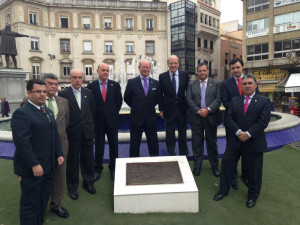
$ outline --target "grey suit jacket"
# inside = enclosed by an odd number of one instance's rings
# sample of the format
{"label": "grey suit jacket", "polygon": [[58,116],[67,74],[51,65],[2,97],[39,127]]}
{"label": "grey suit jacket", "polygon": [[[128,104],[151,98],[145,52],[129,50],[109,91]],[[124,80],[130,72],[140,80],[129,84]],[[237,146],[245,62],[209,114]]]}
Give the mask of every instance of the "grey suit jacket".
{"label": "grey suit jacket", "polygon": [[[211,109],[211,113],[208,114],[208,119],[211,126],[217,126],[221,121],[221,113],[219,108],[221,103],[220,92],[220,82],[214,79],[210,78],[208,78],[205,97],[206,105],[208,107]],[[204,96],[201,96],[200,80],[198,78],[197,80],[191,81],[189,84],[187,91],[187,102],[189,106],[190,110],[190,112],[189,119],[191,123],[200,123],[200,117],[198,114],[198,112],[201,107],[201,98]]]}
{"label": "grey suit jacket", "polygon": [[58,131],[61,144],[64,156],[66,156],[68,153],[68,140],[66,130],[69,124],[69,109],[68,100],[59,96],[53,96],[55,97],[58,108],[58,112],[56,120],[57,126]]}

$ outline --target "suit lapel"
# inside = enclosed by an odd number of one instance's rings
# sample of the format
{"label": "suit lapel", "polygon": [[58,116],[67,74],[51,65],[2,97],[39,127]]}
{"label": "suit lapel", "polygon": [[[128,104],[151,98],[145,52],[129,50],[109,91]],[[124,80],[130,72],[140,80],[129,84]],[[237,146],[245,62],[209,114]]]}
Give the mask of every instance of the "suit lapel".
{"label": "suit lapel", "polygon": [[178,94],[180,92],[183,87],[184,89],[184,85],[181,85],[185,83],[185,77],[183,76],[182,75],[179,71],[178,73],[179,78],[178,81],[179,79]]}
{"label": "suit lapel", "polygon": [[[70,87],[68,91],[68,95],[70,96],[70,101],[71,99],[72,104],[75,104],[78,111],[81,111],[79,107],[74,94],[73,91],[72,87]],[[83,87],[82,89],[81,87],[81,95],[82,93]],[[82,100],[81,102],[81,107],[82,105]]]}
{"label": "suit lapel", "polygon": [[96,100],[95,98],[95,101],[99,101],[103,103],[103,99],[100,87],[99,81],[97,80],[96,80],[93,85],[93,88],[96,94],[97,98]]}
{"label": "suit lapel", "polygon": [[57,118],[59,118],[61,115],[61,109],[63,106],[63,105],[62,101],[57,98],[57,96],[54,96],[54,98],[55,98],[58,110]]}
{"label": "suit lapel", "polygon": [[233,96],[239,96],[240,94],[239,89],[238,91],[238,86],[237,85],[234,77],[230,78],[232,79],[231,83],[233,84],[231,85],[233,89],[235,95]]}
{"label": "suit lapel", "polygon": [[249,104],[246,114],[246,116],[249,112],[251,115],[251,110],[252,112],[255,108],[258,101],[256,93],[251,100],[250,104]]}
{"label": "suit lapel", "polygon": [[[107,86],[107,91],[105,104],[108,100],[109,102],[109,100],[113,95],[114,87],[114,83],[112,82],[108,79]],[[103,99],[102,100],[103,102]]]}
{"label": "suit lapel", "polygon": [[[32,104],[28,102],[27,104],[29,104],[30,109],[40,118],[46,123],[49,125],[51,125],[51,123],[49,123],[49,121],[46,115],[43,114],[42,111],[41,111],[33,105]],[[46,112],[49,114],[49,111]]]}
{"label": "suit lapel", "polygon": [[[173,88],[171,78],[169,71],[169,69],[166,73],[166,74],[165,78],[167,83],[166,86],[167,87],[175,94],[173,95],[176,95],[175,90]],[[179,82],[180,85],[180,80]],[[179,93],[179,88],[178,91]],[[179,80],[181,79],[177,79]]]}
{"label": "suit lapel", "polygon": [[[136,79],[135,83],[136,81],[136,87],[137,85],[139,92],[140,90],[141,95],[144,95],[145,97],[144,88],[142,84],[140,76],[139,76],[134,79]],[[148,88],[148,93],[149,91],[149,86]]]}

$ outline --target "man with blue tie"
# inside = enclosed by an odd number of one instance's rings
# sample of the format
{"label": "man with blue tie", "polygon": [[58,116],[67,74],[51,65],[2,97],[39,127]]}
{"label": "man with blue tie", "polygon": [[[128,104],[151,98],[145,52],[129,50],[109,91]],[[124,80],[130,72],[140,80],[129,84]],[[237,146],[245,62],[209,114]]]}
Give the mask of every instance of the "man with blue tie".
{"label": "man with blue tie", "polygon": [[189,119],[191,123],[192,137],[192,145],[194,160],[194,168],[193,172],[195,176],[199,176],[201,171],[204,147],[204,131],[207,149],[208,157],[209,161],[211,165],[213,174],[218,177],[219,175],[219,165],[217,143],[217,126],[221,121],[221,113],[219,108],[221,103],[220,94],[220,82],[208,77],[209,73],[209,70],[206,63],[200,63],[197,67],[197,74],[199,79],[190,82],[187,91],[187,102],[189,106],[190,110]]}
{"label": "man with blue tie", "polygon": [[159,101],[159,92],[158,81],[148,77],[151,70],[151,63],[145,59],[140,61],[139,66],[140,75],[135,78],[128,80],[124,96],[124,100],[131,109],[130,116],[130,157],[139,157],[139,150],[143,131],[145,131],[150,156],[158,156],[159,152],[158,139],[157,135],[156,122],[157,117],[155,107]]}
{"label": "man with blue tie", "polygon": [[226,119],[226,123],[228,127],[228,139],[227,148],[223,156],[222,161],[219,192],[214,197],[215,202],[220,200],[229,193],[231,183],[237,166],[238,160],[242,153],[245,160],[247,170],[246,177],[248,181],[248,199],[245,205],[249,208],[253,208],[260,193],[262,182],[263,156],[263,152],[267,152],[267,147],[266,136],[264,130],[268,125],[271,117],[270,106],[270,99],[262,96],[256,93],[257,84],[253,75],[244,75],[241,82],[241,87],[244,95],[233,97],[232,99],[228,111]]}
{"label": "man with blue tie", "polygon": [[159,106],[160,114],[161,118],[165,120],[166,136],[166,144],[167,150],[169,155],[175,155],[176,140],[175,135],[175,128],[177,123],[178,132],[178,136],[179,154],[188,156],[188,151],[186,139],[186,133],[187,111],[188,107],[186,101],[186,91],[188,86],[189,80],[189,76],[188,72],[184,71],[178,70],[179,66],[179,58],[175,55],[171,55],[167,61],[169,70],[159,75],[160,99]]}

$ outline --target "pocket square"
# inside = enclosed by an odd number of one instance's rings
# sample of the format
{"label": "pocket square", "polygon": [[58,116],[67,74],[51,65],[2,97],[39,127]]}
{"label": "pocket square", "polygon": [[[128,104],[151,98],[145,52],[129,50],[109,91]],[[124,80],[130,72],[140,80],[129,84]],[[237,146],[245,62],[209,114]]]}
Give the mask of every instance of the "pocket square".
{"label": "pocket square", "polygon": [[156,90],[156,88],[152,88],[152,90]]}

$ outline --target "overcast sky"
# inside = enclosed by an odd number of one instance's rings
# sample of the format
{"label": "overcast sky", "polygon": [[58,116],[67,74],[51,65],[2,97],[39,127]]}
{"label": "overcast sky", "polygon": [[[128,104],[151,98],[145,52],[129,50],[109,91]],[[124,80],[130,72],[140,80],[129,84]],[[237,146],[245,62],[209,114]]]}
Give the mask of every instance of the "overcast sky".
{"label": "overcast sky", "polygon": [[235,20],[239,20],[239,24],[242,25],[243,25],[243,5],[243,1],[239,0],[220,0],[221,2],[221,23],[227,22]]}

